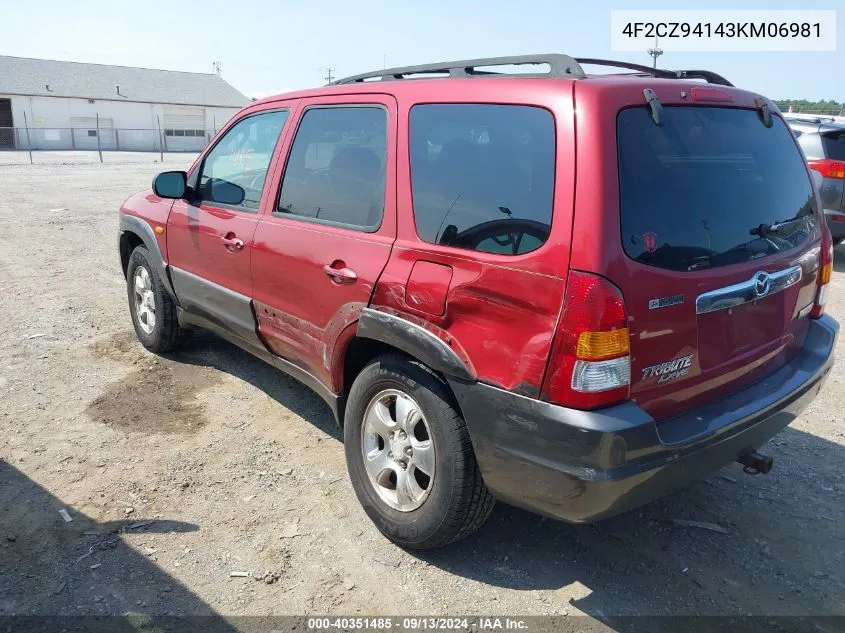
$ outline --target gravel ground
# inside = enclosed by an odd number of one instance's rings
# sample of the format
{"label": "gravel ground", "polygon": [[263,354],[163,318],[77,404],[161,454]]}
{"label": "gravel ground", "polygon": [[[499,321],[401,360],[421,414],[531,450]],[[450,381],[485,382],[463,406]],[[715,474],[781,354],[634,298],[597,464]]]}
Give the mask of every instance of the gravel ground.
{"label": "gravel ground", "polygon": [[[103,166],[40,153],[36,165],[19,164],[22,154],[0,155],[0,323],[4,324],[0,353],[0,614],[221,614],[226,616],[284,614],[410,614],[589,615],[620,631],[616,616],[698,614],[845,615],[845,510],[842,342],[833,375],[812,407],[769,445],[776,466],[768,477],[748,477],[735,464],[675,496],[593,526],[573,526],[551,521],[499,504],[488,524],[475,536],[440,551],[406,553],[383,538],[363,514],[347,480],[339,431],[319,398],[278,371],[212,335],[199,334],[178,357],[151,356],[134,340],[116,248],[117,208],[126,195],[146,187],[160,166],[155,155],[110,156]],[[845,318],[845,246],[837,254],[828,312]],[[727,533],[678,525],[676,519],[716,523]],[[191,155],[168,155],[166,168],[187,167]]]}

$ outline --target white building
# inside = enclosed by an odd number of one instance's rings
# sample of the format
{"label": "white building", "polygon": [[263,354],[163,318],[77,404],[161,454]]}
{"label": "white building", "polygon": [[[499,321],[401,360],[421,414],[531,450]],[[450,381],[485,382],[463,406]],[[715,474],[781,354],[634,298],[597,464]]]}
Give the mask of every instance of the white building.
{"label": "white building", "polygon": [[203,148],[211,136],[250,100],[217,75],[0,56],[0,149],[78,149],[99,149],[110,150],[158,151],[197,151]]}

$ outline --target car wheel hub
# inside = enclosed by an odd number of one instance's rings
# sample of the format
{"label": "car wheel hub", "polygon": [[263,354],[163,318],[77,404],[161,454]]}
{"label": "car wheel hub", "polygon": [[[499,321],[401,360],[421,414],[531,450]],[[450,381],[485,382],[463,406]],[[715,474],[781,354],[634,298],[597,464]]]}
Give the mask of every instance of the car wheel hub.
{"label": "car wheel hub", "polygon": [[425,417],[419,404],[409,395],[397,389],[387,389],[375,395],[366,408],[362,428],[362,449],[365,467],[369,481],[381,499],[391,507],[402,512],[409,512],[417,509],[425,502],[433,485],[435,473],[435,449]]}
{"label": "car wheel hub", "polygon": [[156,311],[155,300],[150,273],[144,266],[138,266],[135,270],[133,281],[133,290],[134,306],[138,324],[142,331],[147,334],[151,334],[155,328],[156,318]]}

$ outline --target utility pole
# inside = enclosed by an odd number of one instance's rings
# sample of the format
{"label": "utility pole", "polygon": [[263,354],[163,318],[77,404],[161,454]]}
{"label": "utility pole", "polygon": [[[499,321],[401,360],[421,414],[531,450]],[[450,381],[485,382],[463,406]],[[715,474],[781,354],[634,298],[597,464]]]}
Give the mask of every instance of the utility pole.
{"label": "utility pole", "polygon": [[213,69],[214,73],[218,76],[222,76],[222,62],[220,61],[213,61]]}
{"label": "utility pole", "polygon": [[658,38],[659,37],[655,36],[655,44],[654,48],[647,49],[648,54],[653,58],[653,66],[656,70],[657,66],[657,58],[663,54],[663,50],[658,47]]}
{"label": "utility pole", "polygon": [[334,79],[333,73],[334,69],[334,68],[329,66],[325,68],[326,72],[325,80],[327,84],[331,84]]}

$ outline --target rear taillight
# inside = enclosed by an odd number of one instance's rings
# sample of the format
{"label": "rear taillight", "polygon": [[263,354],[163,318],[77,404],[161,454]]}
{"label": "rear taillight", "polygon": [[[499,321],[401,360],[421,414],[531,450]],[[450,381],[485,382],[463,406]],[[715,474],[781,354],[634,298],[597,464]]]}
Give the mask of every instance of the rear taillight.
{"label": "rear taillight", "polygon": [[810,168],[822,174],[825,178],[840,179],[845,179],[845,162],[831,159],[808,160]]}
{"label": "rear taillight", "polygon": [[809,314],[810,318],[820,318],[824,313],[826,299],[827,287],[830,282],[833,264],[833,247],[831,234],[827,226],[822,225],[822,240],[820,258],[820,265],[817,280],[817,286],[816,293],[813,305]]}
{"label": "rear taillight", "polygon": [[629,399],[630,394],[630,369],[629,340],[624,302],[621,291],[605,278],[573,270],[569,274],[563,312],[556,336],[542,391],[543,400],[579,409],[592,409],[609,405]]}

